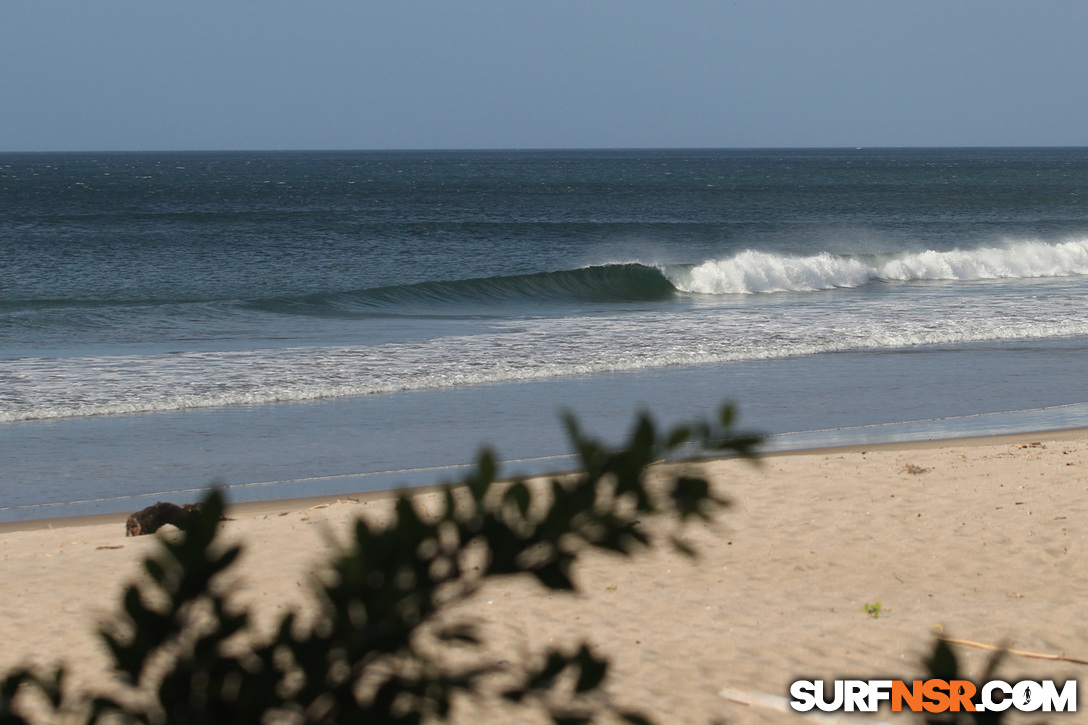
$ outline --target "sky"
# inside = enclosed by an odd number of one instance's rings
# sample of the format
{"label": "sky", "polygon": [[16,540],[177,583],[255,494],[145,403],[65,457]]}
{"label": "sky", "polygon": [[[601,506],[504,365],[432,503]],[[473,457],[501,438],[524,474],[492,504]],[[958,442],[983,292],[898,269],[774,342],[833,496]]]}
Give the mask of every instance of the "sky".
{"label": "sky", "polygon": [[137,0],[0,2],[0,151],[577,148],[975,146],[1088,146],[1088,3],[1083,0],[528,0],[191,0],[171,3]]}

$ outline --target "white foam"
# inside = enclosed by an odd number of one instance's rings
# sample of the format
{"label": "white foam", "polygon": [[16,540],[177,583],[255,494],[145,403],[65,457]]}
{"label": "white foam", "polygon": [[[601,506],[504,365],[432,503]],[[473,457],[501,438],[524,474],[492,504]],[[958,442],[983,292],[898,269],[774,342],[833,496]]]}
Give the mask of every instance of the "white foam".
{"label": "white foam", "polygon": [[838,257],[825,253],[808,257],[791,257],[746,250],[730,259],[706,261],[690,270],[689,279],[674,282],[682,291],[705,294],[747,294],[792,291],[812,291],[843,287],[857,287],[873,280],[874,269],[854,259]]}
{"label": "white foam", "polygon": [[1088,275],[1088,240],[1071,240],[1059,243],[1028,241],[1012,243],[1002,247],[988,247],[971,250],[927,251],[897,255],[889,259],[864,261],[855,257],[837,256],[826,253],[804,257],[746,251],[726,259],[705,261],[684,274],[671,272],[671,280],[681,291],[711,295],[798,292],[857,287],[879,280],[892,281],[1019,279]]}
{"label": "white foam", "polygon": [[1069,284],[1061,294],[1039,295],[1032,289],[998,295],[954,294],[946,290],[936,297],[914,295],[907,290],[868,297],[864,305],[737,305],[725,301],[692,309],[667,305],[633,313],[529,319],[494,324],[489,332],[365,346],[312,347],[71,358],[0,360],[0,422],[174,410],[339,397],[539,379],[593,373],[776,358],[845,350],[902,348],[916,345],[1088,335],[1088,316],[1084,316],[1078,284]]}
{"label": "white foam", "polygon": [[1088,244],[1083,241],[1069,241],[1062,243],[1022,242],[999,248],[984,248],[966,251],[955,250],[943,252],[927,251],[892,260],[881,266],[878,275],[881,279],[896,280],[980,280],[991,279],[1059,277],[1088,274]]}

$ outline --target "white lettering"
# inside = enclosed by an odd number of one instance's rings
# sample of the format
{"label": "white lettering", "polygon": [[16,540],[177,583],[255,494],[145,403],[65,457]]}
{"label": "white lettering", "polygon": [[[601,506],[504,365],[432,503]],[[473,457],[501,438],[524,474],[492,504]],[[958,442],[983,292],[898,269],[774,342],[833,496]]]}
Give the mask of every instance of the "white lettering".
{"label": "white lettering", "polygon": [[844,682],[844,704],[846,712],[861,711],[868,711],[867,703],[868,697],[868,682],[860,680],[848,680]]}
{"label": "white lettering", "polygon": [[841,708],[844,700],[844,683],[840,680],[836,680],[833,687],[834,697],[832,701],[828,702],[825,696],[824,682],[819,680],[816,684],[816,706],[821,710],[827,712],[832,712]]}
{"label": "white lettering", "polygon": [[[998,680],[994,680],[989,682],[983,686],[981,693],[981,698],[985,706],[985,711],[992,711],[1001,712],[1007,710],[1012,704],[1012,698],[1013,688],[1006,682]],[[1001,692],[1003,696],[1001,700],[995,700],[993,696],[995,690]]]}
{"label": "white lettering", "polygon": [[1043,711],[1048,712],[1054,711],[1061,712],[1076,712],[1076,701],[1077,681],[1073,680],[1066,681],[1061,692],[1059,693],[1054,682],[1050,680],[1043,680],[1042,684],[1043,696]]}
{"label": "white lettering", "polygon": [[1042,698],[1043,692],[1041,687],[1038,683],[1031,681],[1020,681],[1013,688],[1013,702],[1016,708],[1023,712],[1032,712],[1037,710],[1043,705]]}
{"label": "white lettering", "polygon": [[890,701],[891,698],[892,680],[869,680],[868,712],[877,712],[881,701]]}
{"label": "white lettering", "polygon": [[800,680],[795,682],[791,686],[790,693],[793,699],[790,703],[792,709],[799,712],[809,712],[816,704],[815,692],[816,686],[812,681],[806,681]]}

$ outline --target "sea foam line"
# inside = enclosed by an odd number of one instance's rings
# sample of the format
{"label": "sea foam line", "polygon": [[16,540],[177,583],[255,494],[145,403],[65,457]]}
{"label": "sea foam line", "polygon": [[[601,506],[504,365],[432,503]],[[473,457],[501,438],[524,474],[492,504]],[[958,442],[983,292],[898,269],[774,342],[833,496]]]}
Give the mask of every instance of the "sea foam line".
{"label": "sea foam line", "polygon": [[[83,505],[112,503],[170,496],[193,496],[217,489],[226,491],[338,480],[358,479],[427,473],[456,472],[472,471],[477,468],[477,463],[455,463],[445,465],[373,471],[365,471],[278,480],[270,480],[230,484],[220,484],[84,499],[4,506],[0,506],[0,512],[30,510]],[[575,454],[558,454],[553,455],[501,460],[503,466],[550,461],[574,461]],[[538,475],[557,475],[553,474],[533,474]]]}
{"label": "sea foam line", "polygon": [[365,347],[299,348],[95,358],[21,359],[0,362],[0,422],[179,410],[335,398],[483,384],[527,381],[567,376],[788,357],[857,349],[893,349],[921,345],[1088,335],[1088,323],[1078,299],[1059,304],[1018,295],[1003,300],[956,298],[956,303],[920,311],[907,300],[875,310],[842,310],[831,316],[815,305],[768,311],[727,309],[721,314],[679,316],[647,314],[604,318],[522,320],[507,331]]}

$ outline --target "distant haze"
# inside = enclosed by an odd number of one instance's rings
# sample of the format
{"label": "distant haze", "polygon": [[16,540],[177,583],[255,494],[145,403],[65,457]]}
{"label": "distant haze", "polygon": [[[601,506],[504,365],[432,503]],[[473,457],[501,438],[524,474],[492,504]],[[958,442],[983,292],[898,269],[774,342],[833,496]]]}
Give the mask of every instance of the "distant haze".
{"label": "distant haze", "polygon": [[1088,2],[1071,1],[857,0],[617,1],[583,0],[377,0],[366,2],[201,1],[160,3],[131,0],[39,1],[0,4],[0,151],[681,147],[934,146],[1088,146],[1088,40]]}

